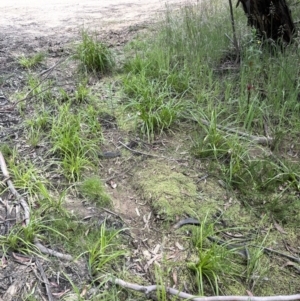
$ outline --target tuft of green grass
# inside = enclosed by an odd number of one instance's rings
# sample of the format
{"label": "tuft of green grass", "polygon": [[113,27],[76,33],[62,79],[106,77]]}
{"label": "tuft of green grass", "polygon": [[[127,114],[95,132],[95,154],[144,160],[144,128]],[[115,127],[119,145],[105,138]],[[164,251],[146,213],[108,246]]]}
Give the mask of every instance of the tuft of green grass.
{"label": "tuft of green grass", "polygon": [[[126,108],[130,110],[136,122],[136,127],[151,140],[156,135],[172,127],[174,123],[180,119],[182,112],[186,110],[186,105],[182,102],[183,98],[189,98],[202,88],[211,87],[213,83],[212,74],[213,60],[221,56],[220,48],[226,45],[226,39],[219,39],[218,24],[206,24],[202,19],[207,19],[211,12],[204,6],[200,8],[196,5],[184,7],[179,13],[167,12],[165,20],[159,24],[159,29],[143,43],[132,43],[127,47],[128,55],[124,64],[124,72],[123,83],[124,91],[128,97]],[[222,26],[231,24],[224,22],[222,16]]]}
{"label": "tuft of green grass", "polygon": [[178,120],[182,109],[182,103],[180,98],[172,96],[172,92],[168,83],[164,82],[149,81],[142,73],[138,75],[130,75],[123,80],[124,88],[129,97],[125,108],[134,116],[130,117],[136,121],[136,126],[140,132],[148,137],[148,140],[153,140],[156,134],[159,134],[168,129]]}
{"label": "tuft of green grass", "polygon": [[8,157],[12,156],[14,151],[13,152],[13,147],[8,144],[4,143],[2,143],[0,147],[0,150],[2,154],[5,157],[3,158]]}
{"label": "tuft of green grass", "polygon": [[211,289],[215,295],[220,295],[220,284],[222,281],[223,277],[232,278],[236,274],[235,268],[236,264],[230,261],[231,258],[234,251],[223,245],[219,245],[215,243],[208,244],[208,239],[206,238],[213,236],[215,233],[213,224],[208,222],[206,216],[194,233],[192,240],[195,250],[197,258],[197,262],[189,262],[188,267],[195,277],[195,282],[198,289],[198,293],[203,297],[207,291],[207,287]]}
{"label": "tuft of green grass", "polygon": [[115,263],[123,257],[126,253],[126,251],[120,248],[120,242],[118,236],[122,230],[118,231],[108,231],[104,222],[101,226],[98,236],[88,248],[88,265],[93,276],[94,275],[101,276],[106,270],[110,264]]}
{"label": "tuft of green grass", "polygon": [[105,191],[105,189],[102,182],[100,178],[94,176],[84,180],[79,186],[79,190],[84,197],[91,201],[94,201],[100,206],[106,207],[111,205],[111,201],[110,198]]}
{"label": "tuft of green grass", "polygon": [[5,236],[0,235],[0,242],[3,247],[6,251],[16,251],[16,249],[19,253],[26,254],[33,254],[37,255],[39,252],[34,245],[34,238],[44,239],[45,233],[63,237],[66,239],[66,237],[55,229],[46,225],[46,221],[42,218],[38,218],[34,215],[31,215],[29,224],[25,226],[16,224],[10,230],[9,235]]}
{"label": "tuft of green grass", "polygon": [[45,54],[43,53],[37,53],[37,54],[27,57],[23,54],[22,56],[17,59],[20,66],[24,68],[29,69],[33,68],[42,63],[45,58]]}
{"label": "tuft of green grass", "polygon": [[115,62],[114,57],[110,49],[103,43],[98,41],[96,34],[91,34],[84,30],[83,30],[81,35],[83,40],[77,45],[76,49],[75,58],[79,60],[83,68],[84,68],[88,71],[107,73],[112,71],[114,66],[115,66]]}
{"label": "tuft of green grass", "polygon": [[30,94],[38,100],[42,102],[51,100],[53,96],[51,90],[53,86],[53,82],[51,80],[43,81],[45,82],[40,81],[40,79],[32,75],[29,75],[27,83],[28,85],[27,89],[32,92]]}
{"label": "tuft of green grass", "polygon": [[[99,147],[103,140],[101,127],[98,121],[97,126],[95,122],[97,115],[92,107],[86,111],[80,110],[77,112],[72,112],[71,106],[70,102],[62,105],[58,109],[57,116],[54,117],[50,134],[50,138],[52,145],[51,152],[57,155],[64,172],[64,174],[69,180],[74,181],[80,179],[83,171],[92,168],[98,157]],[[92,122],[93,127],[88,126]],[[95,131],[95,125],[98,128]]]}
{"label": "tuft of green grass", "polygon": [[30,162],[22,160],[19,155],[15,152],[13,152],[13,155],[9,158],[8,163],[9,172],[13,178],[15,188],[25,192],[34,199],[40,196],[45,191],[47,191],[47,186],[49,182],[43,175],[41,170],[36,167],[35,165]]}
{"label": "tuft of green grass", "polygon": [[90,94],[90,90],[87,86],[87,84],[86,82],[82,82],[77,85],[74,95],[75,96],[75,100],[77,103],[81,103],[82,102],[87,101]]}

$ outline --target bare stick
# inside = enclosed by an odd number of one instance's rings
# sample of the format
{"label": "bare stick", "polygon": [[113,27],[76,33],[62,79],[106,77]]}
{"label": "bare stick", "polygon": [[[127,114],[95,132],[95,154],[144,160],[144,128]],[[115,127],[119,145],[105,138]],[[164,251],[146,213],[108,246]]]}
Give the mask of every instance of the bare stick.
{"label": "bare stick", "polygon": [[[280,256],[287,258],[292,261],[299,263],[300,263],[300,259],[299,257],[295,257],[278,251],[265,247],[263,247],[262,250],[266,253],[273,253]],[[258,246],[253,246],[259,248],[261,247]]]}
{"label": "bare stick", "polygon": [[146,156],[157,158],[171,160],[169,161],[174,161],[183,160],[181,159],[177,159],[171,158],[164,156],[157,155],[143,152],[139,151],[137,151],[129,147],[120,141],[119,140],[119,144],[120,144],[128,150],[132,152],[133,153]]}
{"label": "bare stick", "polygon": [[[227,132],[233,133],[245,138],[246,138],[258,144],[265,145],[266,145],[270,144],[273,140],[273,138],[269,137],[260,136],[256,136],[240,131],[239,130],[221,126],[215,126],[220,130]],[[210,123],[204,119],[200,119],[200,122],[204,124],[205,125],[210,126]]]}
{"label": "bare stick", "polygon": [[54,250],[48,248],[44,246],[35,238],[34,239],[34,244],[41,252],[41,253],[57,257],[58,258],[69,261],[72,261],[73,259],[74,258],[70,255],[61,253]]}
{"label": "bare stick", "polygon": [[0,167],[3,174],[6,180],[6,183],[9,188],[11,192],[17,199],[20,203],[23,208],[25,217],[25,224],[28,225],[30,220],[30,211],[29,207],[27,203],[24,199],[18,192],[15,188],[11,180],[10,179],[6,164],[3,156],[1,152],[0,153]]}
{"label": "bare stick", "polygon": [[48,72],[52,73],[51,72],[55,69],[54,68],[68,59],[69,59],[69,57],[65,57],[67,58],[64,58],[60,60],[52,66],[49,68],[43,71],[38,75],[41,76],[42,76]]}
{"label": "bare stick", "polygon": [[[11,192],[17,199],[20,203],[23,208],[25,217],[25,223],[26,227],[29,224],[30,220],[30,211],[29,207],[27,203],[24,199],[18,192],[15,188],[11,180],[10,179],[6,164],[3,156],[1,152],[0,153],[0,167],[3,174],[5,178],[5,181]],[[59,252],[44,247],[35,237],[34,242],[35,245],[42,253],[54,256],[59,258],[62,259],[70,261],[73,260],[72,256],[67,254],[63,254]]]}
{"label": "bare stick", "polygon": [[[40,72],[40,76],[48,72],[48,73],[39,83],[26,93],[25,97],[18,101],[14,103],[12,107],[14,108],[18,104],[21,102],[25,101],[31,98],[31,97],[28,96],[45,81],[50,75],[56,66],[60,64],[68,59],[68,57],[61,60],[60,60],[53,66],[46,70],[41,73]],[[49,87],[43,91],[42,90],[39,94],[44,92],[49,89]],[[34,97],[33,95],[32,97]]]}
{"label": "bare stick", "polygon": [[35,263],[40,272],[41,275],[46,288],[47,295],[48,297],[48,301],[52,301],[54,300],[50,289],[50,284],[48,278],[47,278],[43,268],[41,264],[40,264],[38,260],[36,260]]}
{"label": "bare stick", "polygon": [[300,294],[293,295],[271,296],[267,296],[263,297],[261,296],[257,297],[247,296],[220,296],[204,297],[200,297],[183,292],[173,288],[164,287],[157,285],[144,286],[127,282],[126,282],[121,279],[116,278],[110,281],[122,287],[137,291],[143,292],[147,295],[150,293],[160,289],[164,289],[168,293],[183,299],[187,299],[191,301],[285,301],[300,300]]}
{"label": "bare stick", "polygon": [[139,151],[137,151],[129,147],[125,144],[120,141],[119,142],[120,144],[128,150],[133,153],[141,155],[153,157],[158,158],[166,158],[163,156],[161,156],[153,154],[143,152]]}

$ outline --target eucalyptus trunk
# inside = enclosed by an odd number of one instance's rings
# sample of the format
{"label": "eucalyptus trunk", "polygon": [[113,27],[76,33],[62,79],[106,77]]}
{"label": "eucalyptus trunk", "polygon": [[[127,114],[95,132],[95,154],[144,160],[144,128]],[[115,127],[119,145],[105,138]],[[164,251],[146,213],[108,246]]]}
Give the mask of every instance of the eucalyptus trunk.
{"label": "eucalyptus trunk", "polygon": [[275,41],[283,42],[287,43],[291,43],[293,39],[293,35],[295,31],[295,27],[292,19],[291,12],[285,0],[238,0],[236,7],[241,3],[244,11],[248,19],[248,25],[249,25],[255,28],[260,36],[265,39],[271,39]]}

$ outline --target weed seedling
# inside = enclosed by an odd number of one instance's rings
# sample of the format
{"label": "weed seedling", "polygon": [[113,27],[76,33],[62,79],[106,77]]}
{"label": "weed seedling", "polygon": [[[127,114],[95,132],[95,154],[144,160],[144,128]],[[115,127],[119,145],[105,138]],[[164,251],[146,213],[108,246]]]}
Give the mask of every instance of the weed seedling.
{"label": "weed seedling", "polygon": [[43,53],[38,53],[32,56],[27,57],[24,55],[18,58],[18,62],[23,68],[30,69],[37,66],[38,65],[44,60],[45,56]]}
{"label": "weed seedling", "polygon": [[91,177],[86,179],[81,183],[79,185],[79,190],[85,198],[95,202],[100,206],[104,207],[112,205],[111,204],[110,198],[106,193],[104,187],[100,178],[96,177]]}

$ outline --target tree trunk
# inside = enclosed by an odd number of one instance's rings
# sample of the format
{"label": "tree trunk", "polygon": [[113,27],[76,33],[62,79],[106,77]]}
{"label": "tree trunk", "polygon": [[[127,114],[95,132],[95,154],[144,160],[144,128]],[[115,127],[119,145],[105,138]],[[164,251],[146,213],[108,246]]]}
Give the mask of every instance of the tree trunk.
{"label": "tree trunk", "polygon": [[248,25],[249,25],[255,28],[260,36],[265,39],[271,39],[277,42],[281,42],[292,43],[293,35],[295,31],[295,27],[292,19],[290,10],[287,5],[285,0],[238,0],[236,7],[241,3],[244,11],[248,19]]}

